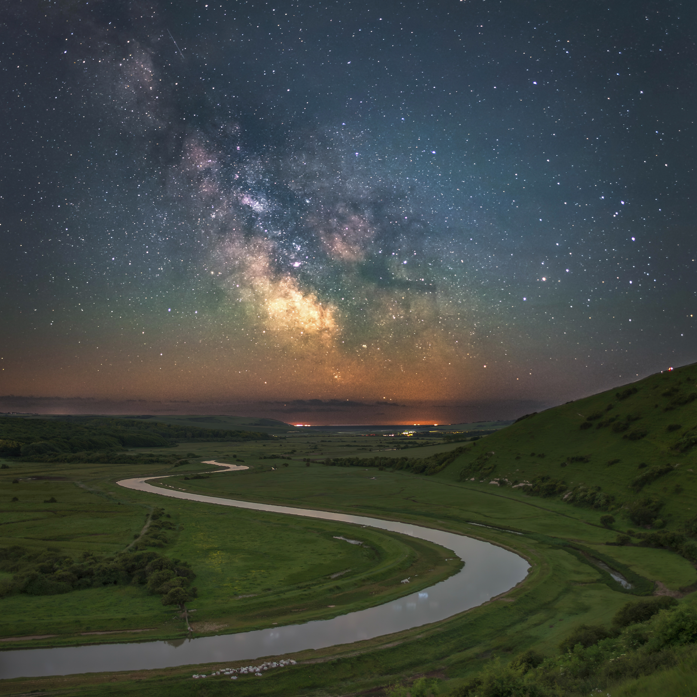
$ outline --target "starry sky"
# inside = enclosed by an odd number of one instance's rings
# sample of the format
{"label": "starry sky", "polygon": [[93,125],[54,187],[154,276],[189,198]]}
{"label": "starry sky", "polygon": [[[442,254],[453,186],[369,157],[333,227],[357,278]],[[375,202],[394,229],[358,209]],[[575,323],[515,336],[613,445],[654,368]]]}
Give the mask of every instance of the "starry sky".
{"label": "starry sky", "polygon": [[687,0],[612,0],[563,3],[554,0],[236,1],[23,0],[0,8],[0,410],[255,413],[316,423],[396,423],[510,418],[697,360],[695,190],[697,89],[696,4]]}

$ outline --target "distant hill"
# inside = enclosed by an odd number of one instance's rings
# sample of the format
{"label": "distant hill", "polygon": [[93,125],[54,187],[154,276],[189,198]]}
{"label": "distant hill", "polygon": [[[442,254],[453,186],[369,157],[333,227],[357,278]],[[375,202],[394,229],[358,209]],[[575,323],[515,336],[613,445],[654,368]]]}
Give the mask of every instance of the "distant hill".
{"label": "distant hill", "polygon": [[612,513],[618,520],[618,527],[663,528],[681,531],[697,528],[697,363],[674,370],[659,373],[634,383],[522,418],[513,424],[469,446],[464,454],[437,476],[462,481],[498,481],[501,486],[511,486],[535,496],[557,497],[569,503]]}

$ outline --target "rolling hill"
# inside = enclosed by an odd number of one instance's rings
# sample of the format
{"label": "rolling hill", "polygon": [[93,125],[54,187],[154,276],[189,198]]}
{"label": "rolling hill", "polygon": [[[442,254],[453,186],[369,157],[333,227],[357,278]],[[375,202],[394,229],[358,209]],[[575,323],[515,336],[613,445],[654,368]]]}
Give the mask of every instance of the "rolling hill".
{"label": "rolling hill", "polygon": [[458,481],[489,482],[493,485],[513,487],[531,495],[560,498],[570,504],[607,512],[617,518],[617,527],[637,527],[697,533],[697,363],[650,376],[640,381],[521,418],[512,425],[474,443],[439,476]]}

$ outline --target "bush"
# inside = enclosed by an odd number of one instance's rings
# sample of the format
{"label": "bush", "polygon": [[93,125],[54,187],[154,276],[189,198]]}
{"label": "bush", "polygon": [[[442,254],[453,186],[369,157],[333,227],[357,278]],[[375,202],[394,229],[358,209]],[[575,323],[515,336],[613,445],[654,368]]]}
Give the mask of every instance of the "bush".
{"label": "bush", "polygon": [[631,483],[630,486],[637,494],[644,486],[673,471],[674,469],[673,465],[665,464],[666,465],[655,466],[648,469],[642,474],[634,478]]}
{"label": "bush", "polygon": [[530,670],[535,668],[542,664],[545,658],[543,654],[533,649],[529,649],[514,659],[510,665],[512,669],[520,671],[524,674]]}
{"label": "bush", "polygon": [[629,505],[628,512],[630,520],[636,525],[644,527],[650,526],[657,517],[659,512],[663,505],[662,502],[652,498],[644,498],[636,501]]}
{"label": "bush", "polygon": [[697,400],[697,392],[693,392],[683,396],[678,397],[674,400],[673,404],[679,406],[684,406],[690,404],[696,400]]}
{"label": "bush", "polygon": [[636,429],[630,432],[623,437],[625,438],[634,441],[642,439],[648,434],[648,429],[644,428],[639,428],[641,429]]}
{"label": "bush", "polygon": [[611,632],[599,625],[587,625],[583,624],[574,629],[559,645],[559,649],[561,653],[566,653],[572,650],[579,643],[584,649],[594,645],[600,641],[612,636]]}
{"label": "bush", "polygon": [[155,594],[160,594],[167,591],[163,587],[165,583],[175,577],[175,572],[170,569],[164,569],[153,572],[148,579],[147,587],[149,591]]}
{"label": "bush", "polygon": [[44,576],[36,575],[36,577],[31,579],[24,587],[24,592],[30,595],[34,595],[38,596],[45,595],[53,595],[66,593],[72,590],[71,585],[67,583],[53,580]]}
{"label": "bush", "polygon": [[654,635],[649,644],[655,650],[668,646],[680,646],[695,643],[697,639],[697,610],[690,606],[681,605],[664,613],[657,618]]}
{"label": "bush", "polygon": [[601,516],[600,521],[601,525],[602,525],[607,528],[609,528],[615,521],[614,517],[611,515],[608,514]]}
{"label": "bush", "polygon": [[487,664],[480,675],[481,683],[474,694],[478,697],[535,697],[541,693],[535,685],[526,683],[521,670],[516,670],[509,666],[502,667],[498,658]]}
{"label": "bush", "polygon": [[621,401],[626,399],[630,397],[638,392],[638,388],[634,387],[630,387],[616,393],[616,398]]}
{"label": "bush", "polygon": [[684,523],[683,528],[688,535],[697,536],[697,514],[689,519]]}
{"label": "bush", "polygon": [[685,436],[672,447],[678,452],[682,453],[686,452],[692,448],[697,444],[697,436]]}
{"label": "bush", "polygon": [[623,628],[635,624],[645,622],[662,610],[676,606],[678,604],[675,599],[667,596],[659,596],[636,602],[627,603],[621,608],[617,612],[613,618],[613,625],[619,628]]}

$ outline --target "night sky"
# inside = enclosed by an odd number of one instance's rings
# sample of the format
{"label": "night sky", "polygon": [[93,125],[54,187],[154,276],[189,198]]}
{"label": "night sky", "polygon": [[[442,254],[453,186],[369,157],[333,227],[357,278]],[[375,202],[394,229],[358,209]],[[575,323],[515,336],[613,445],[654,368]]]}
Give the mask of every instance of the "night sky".
{"label": "night sky", "polygon": [[611,0],[573,3],[533,0],[278,2],[18,0],[0,8],[0,394],[44,399],[0,399],[0,410],[253,413],[318,423],[454,421],[513,416],[612,387],[662,369],[697,360],[696,140],[697,90],[697,4],[689,0]]}

